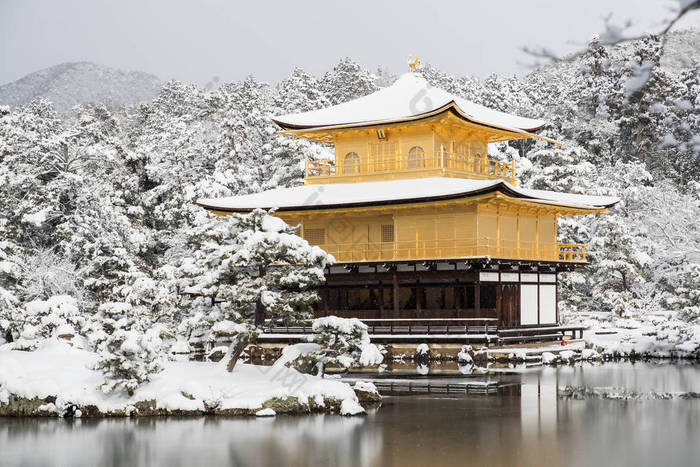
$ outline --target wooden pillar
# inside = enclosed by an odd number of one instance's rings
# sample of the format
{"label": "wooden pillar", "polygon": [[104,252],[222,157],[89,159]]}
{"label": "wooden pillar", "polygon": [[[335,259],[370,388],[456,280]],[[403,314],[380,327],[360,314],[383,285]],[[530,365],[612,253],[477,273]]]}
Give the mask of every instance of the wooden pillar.
{"label": "wooden pillar", "polygon": [[521,251],[521,239],[520,234],[521,214],[521,210],[519,207],[516,213],[516,256],[519,260],[520,259],[522,258]]}
{"label": "wooden pillar", "polygon": [[503,285],[500,279],[500,272],[499,275],[499,281],[496,287],[496,317],[500,326],[502,322],[503,316],[503,292],[502,294]]}
{"label": "wooden pillar", "polygon": [[480,317],[480,274],[477,270],[477,278],[476,282],[474,286],[474,313],[475,317]]}
{"label": "wooden pillar", "polygon": [[535,225],[535,255],[536,259],[541,259],[540,252],[540,242],[539,233],[540,217],[539,210],[537,213]]}
{"label": "wooden pillar", "polygon": [[454,285],[453,286],[453,294],[454,314],[453,318],[459,318],[460,309],[459,298],[459,279],[457,278]]}
{"label": "wooden pillar", "polygon": [[500,218],[501,216],[499,207],[497,205],[496,210],[496,251],[498,256],[500,257],[501,255],[501,250],[500,229]]}
{"label": "wooden pillar", "polygon": [[399,312],[400,314],[399,305],[399,285],[396,270],[392,271],[392,296],[393,314],[394,314],[393,318],[399,318]]}
{"label": "wooden pillar", "polygon": [[383,286],[382,281],[379,281],[378,296],[379,304],[378,302],[379,307],[378,309],[379,315],[378,313],[378,318],[382,318],[384,313],[383,314],[384,309],[383,302],[384,297],[383,294]]}
{"label": "wooden pillar", "polygon": [[538,269],[538,274],[537,295],[537,323],[536,323],[539,327],[540,321],[540,302],[541,282],[540,277],[541,279],[541,272],[539,266]]}
{"label": "wooden pillar", "polygon": [[420,279],[416,279],[415,295],[416,303],[416,318],[420,318],[422,313],[421,308],[421,294]]}
{"label": "wooden pillar", "polygon": [[[558,271],[555,271],[555,316],[556,324],[558,325],[560,324],[559,317],[559,308],[558,304],[559,300],[558,287]],[[582,336],[582,330],[581,332],[581,338]]]}

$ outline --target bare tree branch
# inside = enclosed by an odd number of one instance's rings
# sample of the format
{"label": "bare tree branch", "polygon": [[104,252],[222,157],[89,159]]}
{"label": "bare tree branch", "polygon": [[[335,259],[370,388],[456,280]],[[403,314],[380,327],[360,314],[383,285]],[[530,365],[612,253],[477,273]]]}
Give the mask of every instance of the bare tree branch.
{"label": "bare tree branch", "polygon": [[[600,35],[601,44],[610,46],[622,43],[642,39],[648,35],[644,34],[630,36],[625,35],[624,32],[635,24],[630,20],[626,20],[624,24],[619,25],[612,22],[612,14],[609,14],[603,18],[605,30]],[[525,46],[520,49],[528,55],[537,59],[544,59],[550,63],[559,62],[570,62],[585,54],[587,50],[583,48],[564,56],[560,55],[549,49],[542,47],[531,47]],[[678,0],[680,8],[675,12],[675,16],[666,22],[662,23],[664,25],[663,29],[655,34],[662,36],[662,50],[665,45],[665,40],[668,33],[678,21],[690,12],[694,10],[700,9],[700,0]],[[542,63],[535,62],[532,66],[537,66]]]}

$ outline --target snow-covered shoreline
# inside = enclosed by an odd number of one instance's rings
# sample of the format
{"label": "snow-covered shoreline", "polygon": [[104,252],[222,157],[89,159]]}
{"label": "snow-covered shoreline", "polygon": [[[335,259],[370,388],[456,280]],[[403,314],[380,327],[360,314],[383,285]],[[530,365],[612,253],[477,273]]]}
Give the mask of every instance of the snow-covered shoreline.
{"label": "snow-covered shoreline", "polygon": [[230,374],[221,365],[211,362],[173,361],[166,363],[164,370],[136,390],[131,398],[124,392],[105,394],[98,388],[104,377],[99,371],[91,369],[99,357],[95,353],[75,348],[57,339],[46,340],[35,352],[0,349],[0,416],[136,416],[159,415],[253,415],[268,416],[276,414],[337,413],[344,415],[355,415],[365,413],[359,401],[379,400],[363,386],[356,391],[346,383],[304,374],[280,364],[269,366],[238,364]]}

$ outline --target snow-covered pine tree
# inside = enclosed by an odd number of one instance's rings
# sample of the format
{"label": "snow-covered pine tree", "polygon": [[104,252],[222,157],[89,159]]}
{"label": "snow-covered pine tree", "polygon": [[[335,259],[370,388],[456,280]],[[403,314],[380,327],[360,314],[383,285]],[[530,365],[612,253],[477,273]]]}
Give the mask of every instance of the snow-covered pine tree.
{"label": "snow-covered pine tree", "polygon": [[606,47],[601,44],[599,36],[595,35],[588,44],[586,52],[582,58],[580,68],[583,75],[583,84],[582,88],[583,94],[580,99],[582,104],[581,108],[585,111],[589,118],[594,117],[600,113],[608,116],[609,112],[604,98],[609,94],[608,92],[606,79],[610,68],[610,59]]}
{"label": "snow-covered pine tree", "polygon": [[325,73],[319,83],[320,89],[324,92],[330,103],[334,105],[349,101],[372,93],[378,90],[374,76],[351,59],[346,57],[337,64],[332,71]]}
{"label": "snow-covered pine tree", "polygon": [[[13,341],[18,335],[23,322],[23,318],[20,313],[20,297],[22,286],[20,282],[20,268],[13,259],[13,254],[17,247],[12,245],[9,241],[0,241],[0,343]],[[0,231],[2,226],[0,222]]]}
{"label": "snow-covered pine tree", "polygon": [[620,140],[618,148],[621,160],[644,162],[650,172],[666,175],[670,173],[669,160],[659,156],[657,149],[661,142],[659,135],[655,130],[658,124],[659,115],[655,110],[664,99],[662,90],[664,86],[665,74],[659,67],[662,52],[661,39],[657,36],[648,36],[638,43],[626,67],[626,77],[625,96],[622,106],[622,115],[618,122],[620,134]]}
{"label": "snow-covered pine tree", "polygon": [[168,344],[163,340],[170,336],[164,324],[151,325],[146,321],[133,316],[132,307],[126,303],[111,302],[102,304],[93,326],[94,334],[92,338],[96,344],[99,358],[94,368],[103,372],[105,380],[100,387],[105,393],[123,389],[131,396],[137,388],[163,369],[163,364],[167,357]]}
{"label": "snow-covered pine tree", "polygon": [[700,179],[700,133],[700,67],[696,64],[689,64],[677,77],[666,73],[664,77],[664,90],[659,97],[659,102],[652,109],[659,115],[657,131],[661,139],[657,157],[667,158],[670,163],[673,177],[677,179],[679,185],[684,186],[690,181]]}
{"label": "snow-covered pine tree", "polygon": [[675,311],[678,318],[686,323],[696,324],[700,324],[700,266],[699,257],[695,261],[688,261],[678,265],[676,273],[665,278],[664,282],[670,293],[664,294],[662,301],[663,306],[667,309]]}
{"label": "snow-covered pine tree", "polygon": [[212,331],[226,333],[234,339],[225,362],[231,372],[241,352],[256,335],[267,319],[293,323],[310,317],[312,304],[319,300],[315,288],[325,280],[323,269],[332,258],[317,247],[313,247],[295,234],[296,229],[287,225],[281,220],[262,210],[256,210],[246,215],[236,214],[213,220],[203,221],[194,234],[192,245],[193,255],[184,259],[182,269],[193,278],[193,286],[188,289],[189,293],[210,297],[212,304],[219,302],[220,320],[213,325]]}
{"label": "snow-covered pine tree", "polygon": [[319,88],[319,84],[315,78],[300,68],[296,67],[293,71],[291,75],[280,83],[277,87],[277,92],[274,101],[274,105],[282,113],[298,113],[328,107],[330,102]]}

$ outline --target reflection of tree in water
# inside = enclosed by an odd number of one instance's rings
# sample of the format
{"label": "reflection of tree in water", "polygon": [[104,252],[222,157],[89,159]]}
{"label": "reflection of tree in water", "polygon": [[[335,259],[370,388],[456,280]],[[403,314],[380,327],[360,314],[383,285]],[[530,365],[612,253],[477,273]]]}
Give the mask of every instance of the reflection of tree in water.
{"label": "reflection of tree in water", "polygon": [[372,465],[381,450],[382,440],[381,432],[371,429],[363,417],[345,417],[320,415],[308,417],[288,417],[280,416],[273,420],[246,420],[245,433],[238,433],[229,442],[228,450],[231,463],[238,465],[316,465],[353,466]]}
{"label": "reflection of tree in water", "polygon": [[272,419],[204,417],[194,418],[104,419],[99,420],[21,419],[0,423],[0,450],[2,457],[0,464],[89,466],[146,465],[150,466],[237,465],[371,465],[378,456],[382,442],[382,434],[365,427],[366,417],[314,416],[282,416]]}

